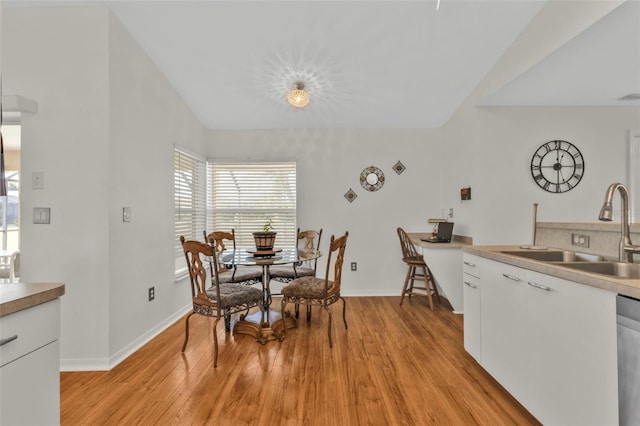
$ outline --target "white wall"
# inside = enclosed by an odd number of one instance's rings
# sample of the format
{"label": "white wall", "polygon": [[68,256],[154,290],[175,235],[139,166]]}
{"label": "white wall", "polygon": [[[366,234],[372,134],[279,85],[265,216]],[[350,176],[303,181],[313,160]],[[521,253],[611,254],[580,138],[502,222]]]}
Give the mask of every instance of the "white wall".
{"label": "white wall", "polygon": [[[272,159],[295,158],[298,165],[298,225],[304,228],[323,228],[327,237],[349,230],[350,236],[345,262],[358,261],[358,272],[344,271],[345,295],[395,295],[400,291],[405,271],[401,260],[396,228],[400,226],[410,232],[424,232],[431,229],[425,221],[430,217],[440,217],[443,209],[454,208],[455,233],[472,236],[475,244],[530,244],[532,236],[532,205],[539,202],[538,221],[595,222],[608,184],[625,178],[626,129],[640,125],[640,108],[493,108],[468,106],[462,109],[446,128],[435,130],[314,130],[210,131],[211,142],[208,155],[212,158],[243,158]],[[540,189],[531,178],[530,163],[532,155],[542,143],[556,139],[566,139],[580,148],[585,158],[585,176],[577,187],[565,194],[551,194]],[[369,165],[380,167],[388,180],[382,190],[367,194],[358,182],[360,171]],[[471,185],[473,200],[460,202],[460,188]],[[350,205],[342,195],[350,188],[357,192],[358,198]],[[394,173],[392,167],[398,159],[408,168],[401,176]]]}
{"label": "white wall", "polygon": [[[180,145],[196,152],[204,152],[204,129],[176,93],[174,89],[115,16],[111,15],[109,21],[110,133],[109,154],[110,226],[110,277],[109,344],[112,363],[134,350],[147,338],[182,316],[191,305],[188,280],[174,283],[174,202],[173,191],[174,144]],[[132,220],[125,224],[122,219],[122,209],[125,205],[131,208]],[[155,301],[148,303],[148,288],[155,286]]]}
{"label": "white wall", "polygon": [[[108,355],[109,264],[108,169],[109,142],[108,113],[107,14],[99,9],[79,10],[12,9],[3,11],[2,42],[4,93],[18,94],[38,101],[39,113],[23,117],[22,137],[21,246],[21,280],[26,281],[57,281],[66,283],[66,295],[62,298],[61,331],[61,358],[104,360]],[[51,225],[34,225],[31,220],[33,207],[51,207]],[[44,172],[44,190],[31,190],[31,176],[33,171]]]}
{"label": "white wall", "polygon": [[[613,182],[624,182],[626,173],[626,130],[631,128],[640,129],[640,108],[476,108],[476,135],[471,148],[474,153],[473,164],[475,177],[474,184],[474,216],[469,218],[471,232],[477,244],[531,243],[533,203],[538,203],[538,220],[557,222],[597,222],[599,213],[607,187]],[[567,140],[580,148],[585,160],[584,178],[574,189],[565,193],[557,194],[544,191],[535,184],[531,176],[530,164],[534,151],[545,142],[556,139]],[[616,208],[620,210],[620,201],[616,200]],[[632,194],[636,199],[640,194]]]}
{"label": "white wall", "polygon": [[[26,281],[58,281],[66,283],[66,293],[62,299],[61,356],[63,369],[108,369],[189,308],[190,292],[184,282],[174,284],[173,185],[173,145],[179,144],[203,153],[203,129],[172,88],[117,21],[105,8],[35,9],[3,9],[3,84],[5,92],[23,95],[38,102],[38,113],[23,119],[22,168],[23,172],[21,248],[22,252],[22,278]],[[30,223],[32,207],[51,207],[51,225],[34,225]],[[30,190],[32,171],[44,172],[45,190]],[[122,206],[131,206],[133,218],[130,223],[122,223]],[[156,286],[156,301],[147,303],[147,288]]]}
{"label": "white wall", "polygon": [[[298,184],[298,226],[304,229],[323,229],[323,247],[325,251],[331,234],[340,235],[348,230],[350,234],[345,259],[347,266],[354,261],[358,263],[358,272],[353,272],[347,267],[343,272],[346,295],[397,295],[402,287],[405,271],[400,258],[400,248],[396,228],[400,226],[409,231],[424,231],[432,229],[427,224],[427,217],[440,217],[443,206],[437,201],[447,166],[440,163],[440,147],[436,130],[416,130],[294,129],[288,130],[228,131],[216,130],[210,131],[209,157],[272,160],[295,159],[297,163]],[[366,192],[358,181],[363,168],[374,165],[385,173],[386,183],[378,192]],[[399,160],[408,168],[398,176],[391,167]],[[343,196],[351,187],[359,196],[350,204]],[[317,269],[324,271],[322,258]]]}

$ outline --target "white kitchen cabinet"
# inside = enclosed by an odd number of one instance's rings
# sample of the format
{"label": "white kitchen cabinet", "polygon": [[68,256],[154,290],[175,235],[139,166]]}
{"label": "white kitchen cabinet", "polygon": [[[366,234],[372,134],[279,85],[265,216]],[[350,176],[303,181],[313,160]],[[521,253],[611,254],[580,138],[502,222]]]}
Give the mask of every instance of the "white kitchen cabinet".
{"label": "white kitchen cabinet", "polygon": [[616,308],[615,293],[576,283],[525,269],[482,258],[478,263],[481,271],[480,287],[481,365],[539,420],[544,424],[583,425],[591,424],[606,425],[618,423],[617,385]]}
{"label": "white kitchen cabinet", "polygon": [[464,254],[463,265],[463,297],[464,315],[463,319],[464,331],[464,346],[467,352],[470,354],[479,362],[481,361],[481,309],[480,268],[481,258],[468,254]]}
{"label": "white kitchen cabinet", "polygon": [[60,423],[59,395],[60,391],[59,378],[59,342],[60,304],[59,299],[55,299],[5,316],[0,318],[0,339],[4,340],[0,348],[0,425],[54,425]]}

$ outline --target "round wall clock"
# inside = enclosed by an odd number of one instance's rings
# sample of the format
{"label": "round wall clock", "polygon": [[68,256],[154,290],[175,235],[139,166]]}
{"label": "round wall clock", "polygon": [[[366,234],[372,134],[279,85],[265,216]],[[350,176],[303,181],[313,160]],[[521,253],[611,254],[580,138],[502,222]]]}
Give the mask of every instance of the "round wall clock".
{"label": "round wall clock", "polygon": [[531,161],[531,170],[532,176],[537,185],[546,191],[556,193],[566,192],[574,188],[582,179],[584,172],[584,160],[582,155],[578,148],[569,142],[562,140],[555,140],[544,143],[536,150]]}
{"label": "round wall clock", "polygon": [[384,174],[381,169],[371,166],[366,168],[361,172],[360,179],[361,186],[368,191],[372,191],[371,192],[379,190],[384,184],[385,178]]}

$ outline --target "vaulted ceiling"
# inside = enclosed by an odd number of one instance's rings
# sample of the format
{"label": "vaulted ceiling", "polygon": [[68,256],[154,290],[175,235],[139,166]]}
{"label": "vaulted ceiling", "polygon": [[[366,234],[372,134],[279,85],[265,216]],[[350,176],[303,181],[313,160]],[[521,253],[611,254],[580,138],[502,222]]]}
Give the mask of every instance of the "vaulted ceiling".
{"label": "vaulted ceiling", "polygon": [[[545,6],[543,0],[440,0],[438,10],[436,0],[390,1],[220,1],[214,0],[176,1],[132,0],[126,1],[60,0],[4,0],[5,6],[108,6],[147,53],[206,127],[228,129],[346,127],[351,128],[430,128],[442,126],[493,68]],[[640,93],[640,0],[627,1],[527,69],[514,76],[481,101],[487,105],[640,105],[640,101],[623,102],[617,99],[630,93]],[[299,110],[287,104],[286,93],[298,81],[304,82],[312,99],[308,107]]]}

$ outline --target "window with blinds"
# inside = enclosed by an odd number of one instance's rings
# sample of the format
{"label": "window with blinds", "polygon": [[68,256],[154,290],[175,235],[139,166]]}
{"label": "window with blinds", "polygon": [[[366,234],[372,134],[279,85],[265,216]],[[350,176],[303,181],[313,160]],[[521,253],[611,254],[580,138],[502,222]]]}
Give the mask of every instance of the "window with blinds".
{"label": "window with blinds", "polygon": [[174,203],[175,209],[174,216],[175,246],[175,269],[176,277],[187,273],[186,263],[179,236],[183,236],[187,239],[203,240],[203,233],[205,229],[206,201],[206,161],[179,148],[175,148],[174,157]]}
{"label": "window with blinds", "polygon": [[296,246],[296,162],[276,163],[228,163],[209,161],[207,165],[208,179],[207,204],[207,231],[221,230],[229,232],[234,228],[237,247],[255,247],[252,233],[262,231],[264,223],[271,219],[273,226],[273,231],[277,233],[275,247]]}

